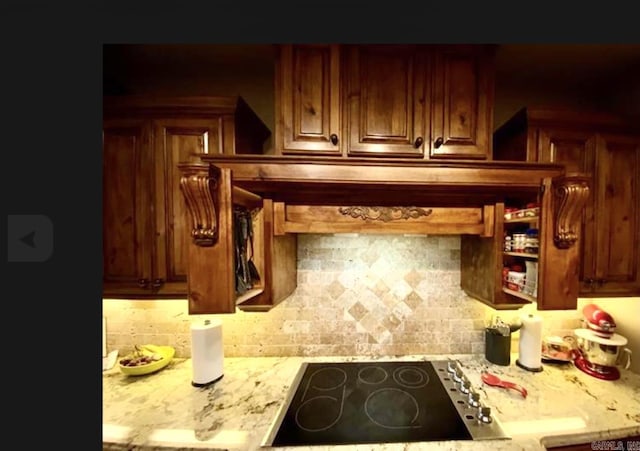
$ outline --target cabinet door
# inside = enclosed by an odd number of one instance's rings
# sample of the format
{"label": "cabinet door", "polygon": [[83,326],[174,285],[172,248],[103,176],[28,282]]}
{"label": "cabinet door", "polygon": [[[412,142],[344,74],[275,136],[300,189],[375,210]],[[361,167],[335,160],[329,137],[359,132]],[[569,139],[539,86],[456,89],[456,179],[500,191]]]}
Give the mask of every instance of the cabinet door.
{"label": "cabinet door", "polygon": [[337,45],[284,45],[279,48],[279,59],[277,65],[277,80],[276,105],[278,117],[276,139],[276,151],[285,154],[305,153],[310,154],[340,154],[341,150],[339,117],[340,111],[339,49]]}
{"label": "cabinet door", "polygon": [[602,135],[598,137],[595,195],[596,224],[595,259],[595,282],[594,293],[601,295],[640,295],[640,138],[617,135]]}
{"label": "cabinet door", "polygon": [[187,282],[188,245],[190,237],[188,228],[189,219],[184,198],[180,190],[180,180],[181,174],[177,166],[179,162],[189,161],[193,154],[209,153],[212,149],[216,149],[218,133],[218,121],[202,119],[166,119],[154,121],[155,154],[155,233],[156,257],[154,261],[154,277],[152,281],[152,288],[159,295],[187,295]]}
{"label": "cabinet door", "polygon": [[431,133],[430,158],[446,158],[491,159],[491,144],[493,105],[492,51],[483,47],[479,50],[475,48],[464,46],[454,46],[436,49],[434,54],[433,101],[433,115],[431,123]]}
{"label": "cabinet door", "polygon": [[347,81],[344,100],[345,104],[345,130],[349,155],[424,157],[425,142],[429,140],[425,135],[425,124],[427,120],[428,103],[425,79],[426,73],[424,55],[412,46],[376,45],[346,46],[344,62]]}
{"label": "cabinet door", "polygon": [[103,292],[104,297],[126,295],[134,297],[138,295],[148,295],[152,274],[151,262],[152,246],[152,225],[150,221],[151,203],[147,168],[151,166],[150,137],[150,130],[146,122],[135,120],[105,120],[103,127]]}
{"label": "cabinet door", "polygon": [[565,165],[567,172],[578,172],[592,175],[590,198],[585,207],[582,217],[582,222],[580,244],[580,252],[581,258],[579,272],[579,278],[581,282],[580,289],[581,294],[589,293],[592,289],[593,285],[590,281],[595,279],[595,253],[596,245],[595,212],[594,208],[595,202],[593,178],[594,174],[597,137],[596,133],[585,131],[573,131],[561,129],[538,129],[538,139],[536,149],[538,161],[544,163],[559,163]]}

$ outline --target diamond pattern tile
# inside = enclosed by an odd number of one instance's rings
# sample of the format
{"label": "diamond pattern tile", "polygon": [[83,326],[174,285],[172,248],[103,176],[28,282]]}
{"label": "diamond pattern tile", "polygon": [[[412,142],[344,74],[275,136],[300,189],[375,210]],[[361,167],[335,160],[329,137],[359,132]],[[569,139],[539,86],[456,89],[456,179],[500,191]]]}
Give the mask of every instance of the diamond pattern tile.
{"label": "diamond pattern tile", "polygon": [[327,287],[327,291],[331,298],[336,299],[342,295],[345,291],[346,290],[344,286],[337,280],[335,280]]}
{"label": "diamond pattern tile", "polygon": [[424,300],[414,291],[412,291],[405,297],[404,302],[412,311],[414,310],[424,302]]}
{"label": "diamond pattern tile", "polygon": [[360,321],[363,317],[369,313],[369,310],[365,307],[359,302],[356,302],[348,311],[351,316],[357,321]]}
{"label": "diamond pattern tile", "polygon": [[404,276],[404,280],[408,283],[411,288],[415,289],[421,281],[425,279],[425,276],[423,272],[420,272],[414,269],[411,270],[411,271]]}
{"label": "diamond pattern tile", "polygon": [[[365,234],[346,236],[323,234],[299,234],[298,239],[298,285],[294,293],[266,314],[239,312],[234,315],[221,315],[225,337],[225,356],[277,355],[387,355],[397,353],[445,353],[482,352],[484,345],[483,329],[486,315],[492,315],[489,308],[467,296],[460,288],[460,236],[412,236]],[[107,316],[108,328],[107,345],[125,351],[141,340],[137,332],[143,331],[149,342],[160,342],[170,335],[172,342],[178,343],[179,357],[189,357],[189,335],[188,304],[186,300],[163,302],[161,309],[158,302],[134,302],[104,300],[103,311]],[[544,324],[567,327],[579,321],[578,315],[568,313],[566,317],[556,317]]]}

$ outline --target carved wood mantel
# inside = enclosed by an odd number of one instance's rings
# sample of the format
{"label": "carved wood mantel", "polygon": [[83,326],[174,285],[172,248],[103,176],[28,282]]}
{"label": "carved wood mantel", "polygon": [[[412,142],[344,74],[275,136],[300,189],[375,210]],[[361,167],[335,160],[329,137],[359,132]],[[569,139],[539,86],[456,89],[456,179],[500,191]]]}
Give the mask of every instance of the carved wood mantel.
{"label": "carved wood mantel", "polygon": [[[576,242],[580,216],[588,197],[589,178],[583,174],[565,175],[563,165],[484,162],[480,163],[442,162],[419,163],[398,161],[388,162],[362,160],[343,162],[327,159],[304,160],[299,158],[233,157],[202,155],[198,163],[183,163],[178,165],[182,173],[180,185],[191,217],[191,236],[194,244],[203,247],[213,246],[218,238],[219,221],[218,188],[221,170],[229,170],[233,177],[234,198],[258,205],[263,198],[294,205],[337,205],[340,214],[353,219],[354,229],[362,230],[357,220],[373,221],[385,224],[395,223],[399,219],[415,219],[431,215],[431,209],[415,207],[417,202],[422,205],[452,207],[482,207],[518,191],[535,192],[543,178],[553,178],[553,212],[547,212],[554,217],[553,241],[558,248],[569,248]],[[344,201],[351,196],[357,197],[359,206]],[[407,203],[398,203],[401,198]]]}
{"label": "carved wood mantel", "polygon": [[[562,293],[563,307],[573,308],[577,284],[578,242],[581,215],[588,197],[590,178],[585,174],[567,174],[564,165],[508,162],[434,162],[316,159],[199,155],[199,160],[177,164],[181,174],[180,186],[190,217],[192,243],[189,248],[188,295],[190,314],[207,313],[233,313],[238,308],[264,309],[290,294],[295,286],[296,233],[387,233],[454,234],[499,239],[495,234],[496,215],[504,213],[494,208],[509,199],[531,199],[539,195],[542,185],[545,190],[541,207],[541,238],[548,244],[540,258],[540,270],[545,271],[544,265],[553,265],[562,276],[540,287],[539,296],[557,299],[557,293]],[[262,272],[263,284],[247,293],[252,297],[238,296],[235,289],[235,246],[232,208],[238,205],[258,210],[256,258]]]}

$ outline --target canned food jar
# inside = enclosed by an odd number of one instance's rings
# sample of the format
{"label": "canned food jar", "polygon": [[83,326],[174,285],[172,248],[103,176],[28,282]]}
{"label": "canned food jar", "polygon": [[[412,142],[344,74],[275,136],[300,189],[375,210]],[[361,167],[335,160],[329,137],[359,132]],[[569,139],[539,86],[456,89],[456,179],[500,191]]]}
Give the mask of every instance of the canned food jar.
{"label": "canned food jar", "polygon": [[515,252],[523,252],[525,248],[526,244],[526,234],[519,233],[517,234],[513,234],[512,245],[512,250]]}
{"label": "canned food jar", "polygon": [[538,253],[539,246],[539,242],[537,238],[528,238],[525,240],[524,251],[525,253],[536,254]]}

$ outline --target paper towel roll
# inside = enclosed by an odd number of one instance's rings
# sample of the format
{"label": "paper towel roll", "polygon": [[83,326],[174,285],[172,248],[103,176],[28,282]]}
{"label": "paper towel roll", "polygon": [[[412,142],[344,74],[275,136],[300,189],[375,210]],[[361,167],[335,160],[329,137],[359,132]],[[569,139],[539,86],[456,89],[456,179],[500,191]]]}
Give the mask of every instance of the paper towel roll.
{"label": "paper towel roll", "polygon": [[519,356],[516,362],[518,366],[526,370],[534,372],[542,371],[542,317],[532,314],[522,315],[522,328],[520,329],[519,348]]}
{"label": "paper towel roll", "polygon": [[211,320],[207,319],[202,322],[195,322],[191,324],[191,348],[192,370],[192,386],[203,386],[216,381],[223,376],[223,363],[222,322],[219,320]]}

